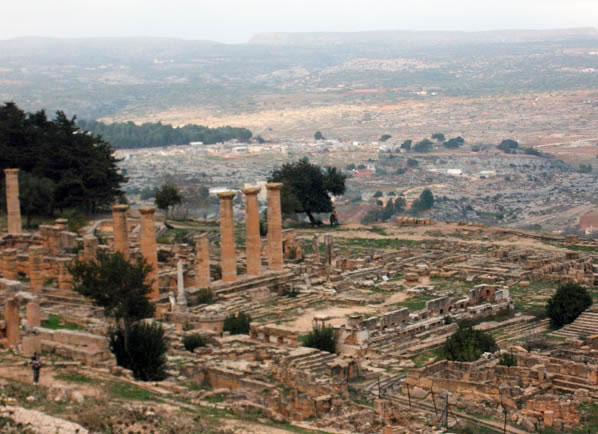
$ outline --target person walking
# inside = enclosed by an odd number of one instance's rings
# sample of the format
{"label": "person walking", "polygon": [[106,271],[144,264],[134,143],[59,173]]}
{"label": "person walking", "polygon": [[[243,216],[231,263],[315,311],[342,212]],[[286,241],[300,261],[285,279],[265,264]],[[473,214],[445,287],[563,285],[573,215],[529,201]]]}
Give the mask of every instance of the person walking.
{"label": "person walking", "polygon": [[35,352],[31,359],[31,365],[33,373],[33,384],[38,386],[39,382],[39,378],[41,367],[41,361],[39,356],[37,352]]}

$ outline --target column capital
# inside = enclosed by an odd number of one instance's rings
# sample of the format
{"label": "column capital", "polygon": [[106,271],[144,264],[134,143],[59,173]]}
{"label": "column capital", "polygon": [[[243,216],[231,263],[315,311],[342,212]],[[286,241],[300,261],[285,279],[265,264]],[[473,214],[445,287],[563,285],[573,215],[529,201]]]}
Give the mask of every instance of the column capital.
{"label": "column capital", "polygon": [[221,192],[217,193],[219,199],[226,200],[234,198],[234,196],[237,194],[233,191],[223,191],[225,192]]}
{"label": "column capital", "polygon": [[115,212],[126,212],[129,208],[130,207],[126,204],[116,204],[112,206],[112,211]]}
{"label": "column capital", "polygon": [[283,183],[276,182],[274,183],[270,183],[266,184],[267,189],[270,190],[279,190],[282,188],[283,184]]}
{"label": "column capital", "polygon": [[141,214],[147,215],[151,215],[155,213],[155,207],[151,206],[145,206],[138,209]]}
{"label": "column capital", "polygon": [[240,190],[246,195],[251,195],[260,193],[261,187],[256,186],[253,186],[249,187],[244,187]]}
{"label": "column capital", "polygon": [[18,168],[7,168],[3,170],[6,175],[13,174],[18,174],[19,170]]}

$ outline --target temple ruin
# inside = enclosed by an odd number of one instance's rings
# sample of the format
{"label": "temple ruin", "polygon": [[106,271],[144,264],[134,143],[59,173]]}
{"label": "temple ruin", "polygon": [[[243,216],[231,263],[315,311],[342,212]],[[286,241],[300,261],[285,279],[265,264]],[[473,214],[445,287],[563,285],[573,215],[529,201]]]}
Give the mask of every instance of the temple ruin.
{"label": "temple ruin", "polygon": [[[442,424],[502,429],[500,422],[506,413],[505,432],[538,431],[550,428],[569,432],[584,423],[580,403],[594,402],[598,394],[598,308],[592,307],[567,327],[551,333],[547,320],[531,313],[561,282],[576,282],[594,289],[598,283],[598,256],[590,251],[598,247],[595,242],[459,223],[443,223],[443,236],[436,235],[440,222],[402,219],[383,228],[388,233],[373,240],[354,236],[350,230],[333,232],[323,229],[283,229],[280,197],[282,184],[266,184],[267,236],[260,236],[260,187],[243,187],[244,206],[235,205],[236,191],[219,192],[220,220],[206,222],[184,242],[162,243],[160,235],[167,230],[150,205],[133,210],[126,205],[113,205],[111,219],[97,221],[76,233],[68,230],[69,222],[61,218],[32,232],[21,230],[17,183],[7,188],[8,231],[0,240],[0,345],[26,358],[35,352],[47,352],[84,365],[92,372],[122,376],[104,334],[109,325],[99,309],[74,291],[69,266],[74,260],[95,261],[99,252],[119,252],[131,261],[143,257],[150,266],[151,298],[157,309],[154,320],[163,323],[169,340],[169,378],[161,388],[189,402],[200,401],[216,391],[222,398],[221,408],[240,413],[254,411],[271,420],[349,432],[429,432]],[[473,322],[475,329],[493,334],[501,350],[470,363],[439,360],[434,353],[464,320]],[[302,346],[303,338],[314,327],[331,327],[336,339],[336,354]],[[223,330],[226,316],[242,312],[251,317],[249,335],[231,335]],[[190,353],[182,347],[181,337],[199,333],[209,344]],[[52,329],[43,326],[52,316],[80,330]],[[516,367],[500,364],[505,353],[517,359]],[[17,170],[6,170],[7,183],[17,180]],[[207,289],[213,297],[212,303],[202,298]],[[452,413],[442,415],[442,401]],[[537,338],[551,341],[536,345]],[[244,221],[234,218],[244,212]]]}

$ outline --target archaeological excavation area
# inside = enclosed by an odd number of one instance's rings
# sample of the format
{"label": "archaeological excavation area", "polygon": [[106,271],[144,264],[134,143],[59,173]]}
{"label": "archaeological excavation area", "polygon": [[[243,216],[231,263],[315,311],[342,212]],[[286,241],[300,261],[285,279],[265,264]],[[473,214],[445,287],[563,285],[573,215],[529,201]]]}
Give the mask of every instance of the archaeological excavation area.
{"label": "archaeological excavation area", "polygon": [[[353,225],[314,228],[286,226],[281,213],[281,183],[266,184],[266,202],[259,201],[259,186],[219,193],[220,220],[169,221],[150,206],[113,205],[111,216],[91,221],[74,232],[68,220],[61,218],[30,231],[23,228],[19,200],[18,170],[5,169],[8,229],[0,237],[0,416],[30,424],[42,433],[49,425],[67,432],[106,432],[101,418],[117,418],[118,432],[203,432],[250,432],[432,433],[446,425],[450,432],[584,432],[598,423],[598,303],[581,314],[574,322],[558,330],[551,329],[544,306],[560,284],[579,283],[598,296],[598,245],[596,241],[480,225],[399,217],[397,221],[373,226]],[[100,252],[119,252],[130,261],[143,257],[150,267],[151,293],[147,295],[156,308],[154,318],[143,320],[162,324],[168,339],[167,378],[159,382],[137,382],[129,371],[118,366],[106,335],[112,324],[101,309],[73,289],[72,261],[95,261]],[[449,361],[439,356],[439,347],[464,324],[493,336],[500,350],[472,362]],[[329,352],[303,345],[310,331],[332,328],[337,351]],[[228,317],[242,313],[251,317],[248,333],[234,334],[224,329]],[[44,362],[40,387],[32,388],[29,360],[37,351]],[[200,335],[206,344],[188,352],[182,343],[185,336]],[[505,356],[517,363],[504,365]]]}

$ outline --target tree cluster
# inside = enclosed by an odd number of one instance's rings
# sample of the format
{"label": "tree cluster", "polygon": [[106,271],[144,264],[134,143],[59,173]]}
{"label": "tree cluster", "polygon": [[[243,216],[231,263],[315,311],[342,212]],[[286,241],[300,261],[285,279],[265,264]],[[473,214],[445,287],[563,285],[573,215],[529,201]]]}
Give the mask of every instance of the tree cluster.
{"label": "tree cluster", "polygon": [[434,205],[434,196],[432,192],[427,188],[425,188],[420,195],[419,198],[415,200],[412,204],[411,209],[414,213],[422,212],[432,208]]}
{"label": "tree cluster", "polygon": [[468,327],[466,328],[460,328],[445,341],[440,351],[441,355],[448,360],[454,361],[471,362],[478,360],[483,353],[488,352],[494,352],[499,349],[493,337],[486,333]]}
{"label": "tree cluster", "polygon": [[369,224],[381,221],[384,222],[388,220],[393,216],[401,213],[404,211],[406,204],[404,197],[402,196],[393,199],[389,198],[385,206],[377,206],[376,208],[369,210],[366,214],[361,220],[361,224]]}
{"label": "tree cluster", "polygon": [[182,342],[185,349],[190,352],[193,352],[195,348],[202,347],[206,346],[207,342],[201,335],[197,334],[192,334],[183,337]]}
{"label": "tree cluster", "polygon": [[29,217],[34,214],[46,214],[51,215],[56,208],[61,209],[77,207],[85,208],[89,212],[95,212],[97,208],[111,204],[117,196],[122,195],[121,186],[126,180],[118,171],[116,159],[113,155],[111,145],[99,137],[79,131],[74,118],[69,119],[63,112],[58,111],[54,120],[48,119],[45,112],[26,113],[10,102],[0,106],[0,169],[11,168],[19,168],[23,172],[21,176],[22,186],[20,193],[23,203],[23,213]]}
{"label": "tree cluster", "polygon": [[551,326],[555,328],[559,328],[574,321],[582,312],[592,305],[593,301],[591,296],[588,292],[586,288],[580,285],[572,283],[570,283],[559,286],[555,294],[549,299],[546,310],[547,314],[550,319]]}
{"label": "tree cluster", "polygon": [[303,345],[307,347],[319,349],[321,351],[326,351],[332,353],[336,353],[336,339],[333,327],[316,327],[305,336],[303,341]]}
{"label": "tree cluster", "polygon": [[172,207],[181,203],[182,201],[182,196],[178,191],[177,187],[171,184],[164,184],[155,194],[155,203],[158,208],[167,211]]}
{"label": "tree cluster", "polygon": [[154,147],[172,145],[184,145],[194,142],[201,142],[205,144],[213,144],[235,139],[246,144],[251,138],[253,133],[247,129],[227,126],[223,127],[211,128],[204,126],[191,124],[180,127],[174,127],[168,124],[156,123],[145,123],[138,125],[132,122],[107,124],[93,120],[80,120],[78,123],[80,128],[101,136],[114,145],[116,149],[129,148]]}
{"label": "tree cluster", "polygon": [[224,331],[230,332],[231,335],[240,334],[249,334],[250,325],[251,319],[250,315],[244,313],[244,312],[240,312],[237,314],[231,314],[225,318],[223,328]]}
{"label": "tree cluster", "polygon": [[281,207],[284,214],[289,215],[297,213],[306,213],[312,225],[317,223],[313,213],[328,213],[333,211],[333,207],[330,194],[338,196],[344,194],[346,189],[345,185],[346,175],[334,167],[328,167],[324,169],[317,165],[310,163],[306,157],[293,163],[287,163],[272,172],[267,182],[283,182],[281,193]]}
{"label": "tree cluster", "polygon": [[124,329],[120,327],[113,330],[109,333],[109,338],[111,351],[115,354],[116,359],[119,366],[132,370],[135,379],[143,381],[160,381],[166,378],[168,342],[163,329],[159,323],[155,323],[149,324],[141,322],[132,325],[129,331],[128,345],[126,342],[126,333]]}
{"label": "tree cluster", "polygon": [[132,370],[136,379],[146,381],[150,380],[159,381],[166,377],[166,354],[168,346],[162,327],[158,324],[148,324],[139,321],[146,318],[151,318],[154,312],[154,306],[147,297],[151,290],[151,283],[146,279],[151,269],[141,256],[133,262],[128,262],[120,252],[112,254],[100,251],[95,261],[83,261],[77,260],[68,268],[73,277],[73,289],[81,295],[91,298],[94,304],[104,308],[104,315],[115,319],[116,327],[110,330],[108,334],[111,350],[115,355],[118,365]]}
{"label": "tree cluster", "polygon": [[77,260],[68,268],[73,278],[73,289],[81,295],[91,298],[94,304],[104,308],[104,315],[115,319],[117,323],[123,322],[125,345],[128,349],[129,337],[129,332],[133,323],[142,319],[152,317],[155,309],[147,296],[151,291],[151,282],[147,282],[147,275],[151,272],[151,268],[141,256],[135,261],[129,262],[119,251],[113,254],[99,251],[95,261],[85,261]]}
{"label": "tree cluster", "polygon": [[433,148],[433,142],[428,139],[423,139],[415,144],[413,147],[414,152],[423,153],[431,152]]}

